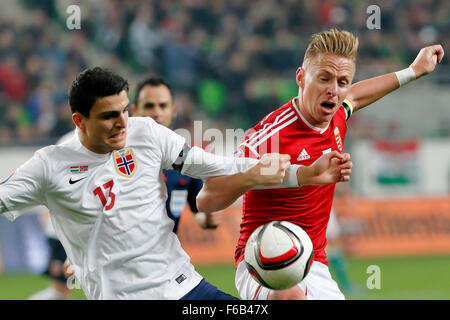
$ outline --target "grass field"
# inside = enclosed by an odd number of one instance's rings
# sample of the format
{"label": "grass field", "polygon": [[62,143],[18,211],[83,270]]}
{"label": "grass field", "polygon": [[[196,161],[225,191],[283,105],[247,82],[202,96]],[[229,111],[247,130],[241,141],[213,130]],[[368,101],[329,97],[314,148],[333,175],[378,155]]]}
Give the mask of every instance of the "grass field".
{"label": "grass field", "polygon": [[[347,261],[349,277],[357,289],[353,293],[345,292],[347,299],[373,300],[378,299],[411,299],[415,300],[436,299],[450,300],[450,256],[435,256],[431,257],[405,258],[350,259]],[[46,287],[49,279],[41,276],[17,274],[0,274],[0,300],[8,299],[19,300],[25,299],[35,292]],[[229,265],[197,266],[197,270],[210,282],[224,291],[237,296],[237,292],[234,286],[234,265]],[[366,269],[372,265],[378,266],[380,270],[380,289],[367,290],[366,283],[369,276]],[[73,290],[73,300],[85,299],[82,290]]]}

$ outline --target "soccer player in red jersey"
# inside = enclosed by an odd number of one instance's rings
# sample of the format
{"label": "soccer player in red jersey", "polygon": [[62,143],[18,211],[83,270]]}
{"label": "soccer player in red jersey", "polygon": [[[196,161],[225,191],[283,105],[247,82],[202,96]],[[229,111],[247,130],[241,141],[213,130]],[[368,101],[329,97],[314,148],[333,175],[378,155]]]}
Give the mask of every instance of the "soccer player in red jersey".
{"label": "soccer player in red jersey", "polygon": [[[244,299],[345,299],[328,270],[325,250],[326,244],[326,231],[332,205],[335,185],[312,185],[296,188],[264,190],[251,190],[242,186],[237,188],[240,177],[238,176],[217,177],[207,180],[203,189],[197,199],[198,208],[203,211],[218,210],[228,206],[244,193],[243,212],[240,235],[235,254],[236,266],[236,286],[240,295]],[[350,32],[333,29],[314,34],[305,54],[303,64],[296,72],[296,81],[299,87],[298,96],[265,117],[247,133],[236,153],[237,156],[260,158],[264,153],[277,152],[290,155],[292,164],[309,165],[322,155],[334,151],[343,152],[344,141],[347,130],[347,121],[351,114],[374,102],[403,85],[433,71],[437,63],[442,60],[444,53],[443,48],[439,45],[423,48],[409,68],[360,82],[352,85],[355,69],[355,62],[358,45],[358,39]],[[259,226],[273,220],[285,220],[299,225],[307,232],[313,243],[314,251],[314,259],[308,276],[296,286],[285,290],[272,290],[260,286],[250,275],[243,262],[245,245],[252,232]]]}

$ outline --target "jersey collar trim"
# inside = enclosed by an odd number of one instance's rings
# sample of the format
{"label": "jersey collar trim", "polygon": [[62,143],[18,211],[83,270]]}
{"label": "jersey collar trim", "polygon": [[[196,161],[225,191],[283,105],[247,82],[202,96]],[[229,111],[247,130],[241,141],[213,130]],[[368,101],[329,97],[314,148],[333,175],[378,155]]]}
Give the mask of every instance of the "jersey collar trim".
{"label": "jersey collar trim", "polygon": [[292,99],[292,104],[294,108],[294,109],[298,114],[302,120],[307,126],[313,130],[317,131],[321,134],[322,134],[328,129],[329,125],[329,123],[324,129],[316,127],[310,124],[302,114],[299,109],[295,102],[295,98]]}

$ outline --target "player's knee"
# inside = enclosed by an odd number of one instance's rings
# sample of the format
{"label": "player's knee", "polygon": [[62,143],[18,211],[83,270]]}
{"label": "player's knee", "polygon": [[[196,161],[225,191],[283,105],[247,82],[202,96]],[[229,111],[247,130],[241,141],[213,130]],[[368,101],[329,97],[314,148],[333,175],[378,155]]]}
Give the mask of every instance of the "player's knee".
{"label": "player's knee", "polygon": [[268,296],[268,300],[306,300],[306,296],[302,289],[297,286],[295,286],[290,288],[282,290],[271,290]]}

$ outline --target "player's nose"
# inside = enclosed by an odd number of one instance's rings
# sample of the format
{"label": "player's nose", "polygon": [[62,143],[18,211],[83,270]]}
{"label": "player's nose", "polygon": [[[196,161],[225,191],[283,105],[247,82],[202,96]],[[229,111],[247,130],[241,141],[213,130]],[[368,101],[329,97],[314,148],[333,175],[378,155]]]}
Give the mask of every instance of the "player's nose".
{"label": "player's nose", "polygon": [[128,114],[126,113],[121,113],[117,120],[116,125],[120,127],[126,127],[128,118]]}
{"label": "player's nose", "polygon": [[338,85],[337,80],[332,80],[334,81],[330,81],[330,84],[327,89],[327,95],[332,96],[336,96],[337,94],[338,89]]}
{"label": "player's nose", "polygon": [[154,110],[155,114],[155,117],[160,118],[163,116],[163,109],[159,106],[155,106]]}

